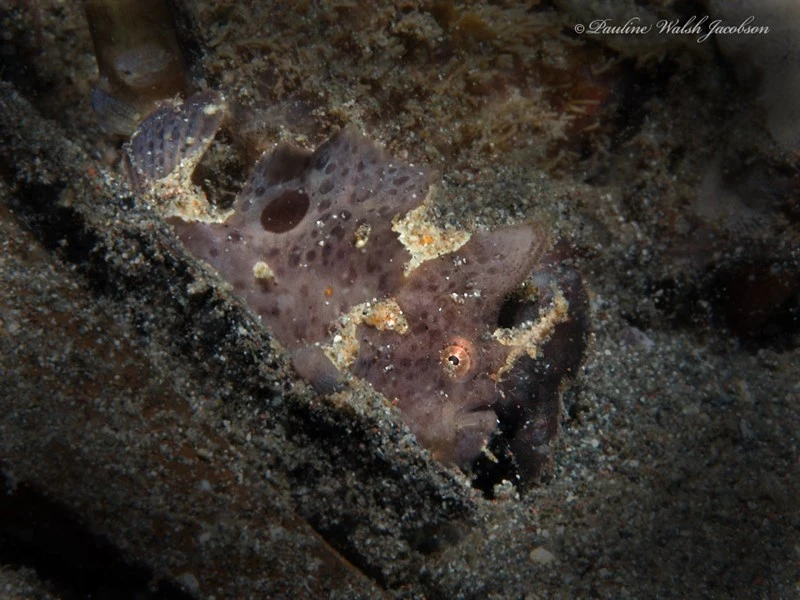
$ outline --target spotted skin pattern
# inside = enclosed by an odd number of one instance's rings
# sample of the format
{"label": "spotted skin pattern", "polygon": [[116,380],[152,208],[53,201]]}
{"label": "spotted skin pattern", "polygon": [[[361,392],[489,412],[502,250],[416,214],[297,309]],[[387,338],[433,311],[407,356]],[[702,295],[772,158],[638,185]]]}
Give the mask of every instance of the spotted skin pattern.
{"label": "spotted skin pattern", "polygon": [[[188,251],[213,266],[293,355],[299,372],[320,388],[331,388],[338,372],[321,348],[355,305],[392,299],[407,323],[407,329],[376,326],[374,319],[356,322],[354,340],[358,350],[348,364],[351,374],[368,381],[395,405],[419,442],[441,461],[468,469],[498,430],[498,415],[512,415],[513,429],[521,433],[514,445],[522,458],[554,437],[555,431],[524,433],[527,416],[539,413],[526,405],[545,406],[547,424],[558,421],[560,402],[529,397],[537,382],[507,364],[514,348],[494,337],[507,301],[542,261],[548,248],[547,237],[541,226],[525,224],[476,233],[457,250],[424,262],[408,274],[403,270],[412,257],[393,229],[393,221],[422,204],[429,192],[429,176],[425,169],[396,160],[350,127],[336,133],[313,152],[282,143],[259,160],[225,221],[214,223],[169,218]],[[214,129],[180,115],[171,124],[162,117],[151,128],[145,120],[133,140],[162,136],[162,130],[179,140],[181,123],[197,132]],[[513,326],[524,325],[551,306],[556,286],[549,280],[536,300],[525,301]],[[134,149],[130,156],[139,178],[163,178],[165,167],[150,154],[138,158]],[[166,146],[170,164],[176,163],[175,150],[161,138],[149,148]],[[535,461],[523,477],[537,476],[543,461]],[[576,319],[557,320],[553,335]],[[203,118],[195,103],[188,103],[193,118]],[[547,392],[558,395],[560,378]],[[528,362],[536,355],[535,347],[524,355]],[[580,338],[585,331],[571,331]]]}

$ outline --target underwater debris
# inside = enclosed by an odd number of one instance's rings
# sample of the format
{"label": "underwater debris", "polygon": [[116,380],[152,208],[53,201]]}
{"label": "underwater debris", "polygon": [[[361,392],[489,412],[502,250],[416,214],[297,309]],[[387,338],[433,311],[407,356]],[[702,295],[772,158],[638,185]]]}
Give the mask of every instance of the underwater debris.
{"label": "underwater debris", "polygon": [[[334,134],[313,152],[282,143],[260,159],[229,213],[214,221],[170,209],[170,222],[189,251],[211,264],[293,354],[296,370],[323,392],[341,388],[337,367],[366,380],[393,402],[420,443],[441,461],[467,468],[487,447],[498,428],[498,406],[514,418],[514,453],[521,457],[519,475],[525,483],[537,477],[544,466],[540,450],[557,434],[562,377],[575,369],[583,353],[587,324],[585,294],[577,276],[562,292],[553,276],[537,285],[535,273],[550,244],[546,232],[538,224],[522,224],[474,234],[464,243],[405,272],[412,255],[395,228],[398,219],[422,205],[429,195],[429,176],[425,169],[397,160],[349,127]],[[210,91],[187,100],[185,107],[142,122],[128,149],[138,185],[171,179],[170,168],[185,164],[210,142],[216,120],[208,121],[207,112],[220,103]],[[544,358],[550,386],[532,386],[520,361]],[[532,293],[510,309],[505,300],[533,273]],[[541,357],[544,348],[564,345],[577,349],[563,370],[557,355]],[[517,334],[499,335],[501,311]],[[570,296],[578,297],[575,315],[569,305]],[[535,416],[538,423],[525,427],[528,416]],[[553,335],[568,334],[553,346]]]}
{"label": "underwater debris", "polygon": [[113,134],[129,135],[140,120],[157,106],[157,102],[180,95],[185,97],[192,89],[186,64],[173,29],[171,16],[164,0],[85,0],[85,11],[95,50],[100,80],[92,95],[93,107],[106,130]]}
{"label": "underwater debris", "polygon": [[750,35],[716,35],[720,51],[733,65],[740,83],[757,91],[757,101],[766,113],[766,126],[773,138],[788,151],[800,152],[800,125],[796,116],[800,110],[800,43],[796,32],[800,26],[800,5],[791,0],[773,0],[725,2],[710,0],[709,9],[712,16],[721,19],[727,24],[751,23],[755,33]]}

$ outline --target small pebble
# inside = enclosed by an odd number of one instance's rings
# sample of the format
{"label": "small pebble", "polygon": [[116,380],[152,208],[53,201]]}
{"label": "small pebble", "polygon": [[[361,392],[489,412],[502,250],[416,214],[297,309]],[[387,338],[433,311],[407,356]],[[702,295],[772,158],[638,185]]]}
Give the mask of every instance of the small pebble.
{"label": "small pebble", "polygon": [[531,561],[537,564],[547,565],[553,563],[556,559],[555,555],[543,547],[538,547],[531,551],[529,557]]}

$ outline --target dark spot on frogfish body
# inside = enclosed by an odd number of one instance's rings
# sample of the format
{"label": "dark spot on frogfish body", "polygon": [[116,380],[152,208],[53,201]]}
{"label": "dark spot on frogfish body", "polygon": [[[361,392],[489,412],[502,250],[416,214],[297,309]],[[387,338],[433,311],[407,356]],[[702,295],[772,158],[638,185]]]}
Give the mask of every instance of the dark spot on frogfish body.
{"label": "dark spot on frogfish body", "polygon": [[310,199],[303,189],[292,189],[284,192],[265,207],[261,213],[260,222],[265,231],[276,233],[284,233],[293,229],[301,222],[307,213],[310,206]]}

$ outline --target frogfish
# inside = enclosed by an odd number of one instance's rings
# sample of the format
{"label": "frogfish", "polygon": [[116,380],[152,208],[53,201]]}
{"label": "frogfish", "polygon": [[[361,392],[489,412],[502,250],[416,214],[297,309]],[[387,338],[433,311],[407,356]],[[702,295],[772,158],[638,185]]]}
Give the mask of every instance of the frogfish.
{"label": "frogfish", "polygon": [[[229,211],[215,212],[202,206],[174,206],[166,217],[188,251],[212,267],[248,305],[290,354],[297,372],[324,393],[340,390],[351,376],[365,380],[399,409],[402,420],[436,459],[468,471],[478,462],[502,453],[514,476],[523,483],[536,480],[549,459],[548,444],[559,431],[563,382],[578,369],[586,344],[588,302],[580,276],[561,265],[544,225],[527,223],[449,236],[439,252],[425,252],[448,235],[419,223],[419,210],[428,201],[432,177],[427,169],[394,158],[351,126],[338,130],[313,151],[282,142],[260,157]],[[137,187],[154,189],[166,197],[171,185],[184,184],[226,118],[225,99],[219,92],[205,90],[187,99],[182,105],[160,107],[139,125],[127,147],[129,173]]]}

